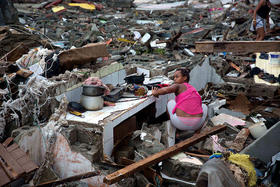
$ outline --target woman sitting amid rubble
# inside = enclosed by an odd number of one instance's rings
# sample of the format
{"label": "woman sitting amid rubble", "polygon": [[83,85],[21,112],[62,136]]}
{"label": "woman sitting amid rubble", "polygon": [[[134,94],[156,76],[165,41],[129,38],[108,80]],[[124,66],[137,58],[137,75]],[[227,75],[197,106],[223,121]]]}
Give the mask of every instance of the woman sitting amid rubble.
{"label": "woman sitting amid rubble", "polygon": [[265,34],[265,33],[270,31],[269,16],[269,14],[271,10],[271,4],[269,0],[260,0],[255,10],[254,9],[253,20],[250,30],[258,32],[257,33],[256,41],[263,40],[264,40]]}
{"label": "woman sitting amid rubble", "polygon": [[175,93],[176,96],[175,100],[170,100],[167,105],[167,108],[171,123],[175,127],[180,130],[195,131],[201,128],[206,116],[207,107],[206,105],[202,106],[202,102],[201,97],[194,87],[188,84],[190,78],[188,69],[177,69],[174,75],[174,84],[168,87],[158,89],[153,87],[152,95],[157,97],[158,95],[162,95],[170,93]]}

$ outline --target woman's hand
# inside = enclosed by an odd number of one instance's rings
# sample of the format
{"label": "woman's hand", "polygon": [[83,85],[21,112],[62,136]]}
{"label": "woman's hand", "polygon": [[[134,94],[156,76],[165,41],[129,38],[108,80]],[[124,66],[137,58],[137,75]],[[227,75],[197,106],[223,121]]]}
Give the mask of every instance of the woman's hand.
{"label": "woman's hand", "polygon": [[152,90],[152,95],[156,97],[158,97],[159,93],[158,95],[158,88],[157,87],[153,87]]}

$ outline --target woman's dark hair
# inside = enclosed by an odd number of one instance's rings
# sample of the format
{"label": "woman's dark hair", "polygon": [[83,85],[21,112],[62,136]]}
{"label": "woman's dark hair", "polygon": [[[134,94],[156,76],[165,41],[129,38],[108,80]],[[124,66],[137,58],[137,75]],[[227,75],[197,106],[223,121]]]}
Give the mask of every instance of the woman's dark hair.
{"label": "woman's dark hair", "polygon": [[187,68],[180,68],[176,69],[176,71],[180,71],[183,77],[186,76],[187,78],[187,82],[189,82],[190,78],[190,74],[189,76],[190,70]]}

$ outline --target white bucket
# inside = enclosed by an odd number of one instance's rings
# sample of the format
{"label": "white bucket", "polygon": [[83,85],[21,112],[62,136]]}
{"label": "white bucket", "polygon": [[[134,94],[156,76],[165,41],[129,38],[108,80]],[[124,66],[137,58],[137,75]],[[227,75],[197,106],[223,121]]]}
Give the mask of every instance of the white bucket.
{"label": "white bucket", "polygon": [[280,53],[269,53],[270,55],[269,64],[274,65],[280,65]]}
{"label": "white bucket", "polygon": [[264,134],[266,133],[267,129],[267,128],[263,122],[258,122],[260,123],[257,123],[249,127],[250,132],[252,136],[256,139],[260,137]]}

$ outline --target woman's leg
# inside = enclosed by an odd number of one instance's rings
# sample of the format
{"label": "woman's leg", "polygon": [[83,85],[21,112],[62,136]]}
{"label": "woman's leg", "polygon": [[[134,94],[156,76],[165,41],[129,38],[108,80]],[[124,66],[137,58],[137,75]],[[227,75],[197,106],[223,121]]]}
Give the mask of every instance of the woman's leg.
{"label": "woman's leg", "polygon": [[176,105],[176,101],[174,100],[169,100],[167,104],[167,113],[169,117],[169,120],[171,115],[172,115],[172,111],[175,107]]}
{"label": "woman's leg", "polygon": [[265,32],[264,27],[260,27],[262,28],[258,28],[257,31],[257,36],[256,41],[259,41],[264,40],[265,34]]}
{"label": "woman's leg", "polygon": [[184,124],[180,125],[178,125],[178,121],[180,121],[176,118],[178,118],[175,112],[174,115],[172,112],[176,105],[176,101],[174,100],[169,100],[167,104],[167,111],[170,121],[171,125],[177,129],[182,130],[182,127],[180,127]]}
{"label": "woman's leg", "polygon": [[188,130],[193,131],[197,129],[197,124],[198,126],[201,118],[183,118],[186,120],[182,120],[182,117],[178,117],[175,112],[173,115],[172,112],[172,111],[176,105],[176,104],[175,100],[169,100],[167,104],[167,111],[170,119],[171,125],[172,125],[177,129],[184,131]]}

